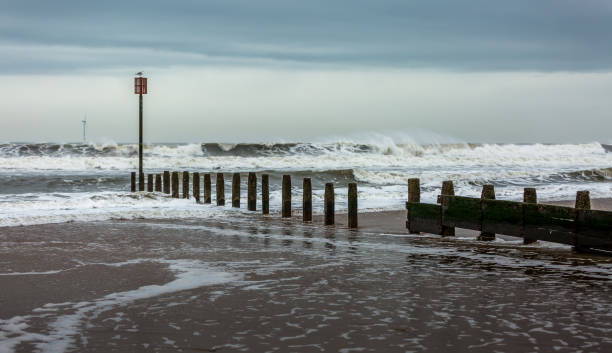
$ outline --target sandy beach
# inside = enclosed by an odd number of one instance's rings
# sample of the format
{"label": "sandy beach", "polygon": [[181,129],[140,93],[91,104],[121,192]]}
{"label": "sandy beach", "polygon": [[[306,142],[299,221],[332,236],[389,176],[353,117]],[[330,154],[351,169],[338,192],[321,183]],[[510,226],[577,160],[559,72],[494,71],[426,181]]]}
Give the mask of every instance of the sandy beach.
{"label": "sandy beach", "polygon": [[0,232],[1,274],[0,351],[189,352],[276,351],[280,352],[363,351],[533,351],[607,351],[612,349],[610,311],[612,258],[573,253],[569,247],[550,245],[522,246],[520,239],[500,239],[491,243],[475,242],[468,233],[445,239],[434,236],[405,234],[405,211],[360,214],[361,228],[356,232],[343,227],[344,215],[337,215],[338,226],[324,227],[316,218],[313,224],[302,224],[298,216],[283,221],[276,215],[245,214],[207,219],[82,222],[2,228]]}

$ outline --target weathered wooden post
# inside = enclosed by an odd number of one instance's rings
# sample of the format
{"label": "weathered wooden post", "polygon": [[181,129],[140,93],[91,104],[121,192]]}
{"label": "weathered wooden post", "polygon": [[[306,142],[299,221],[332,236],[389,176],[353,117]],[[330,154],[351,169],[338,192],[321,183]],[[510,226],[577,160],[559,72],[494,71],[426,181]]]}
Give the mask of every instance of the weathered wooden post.
{"label": "weathered wooden post", "polygon": [[139,191],[144,191],[145,189],[145,177],[144,173],[140,173],[139,178]]}
{"label": "weathered wooden post", "polygon": [[171,192],[170,176],[170,172],[168,171],[164,171],[163,174],[163,189],[165,194],[170,194]]}
{"label": "weathered wooden post", "polygon": [[282,217],[287,218],[291,217],[291,179],[290,175],[283,175],[282,180]]}
{"label": "weathered wooden post", "polygon": [[262,214],[269,214],[269,175],[267,174],[262,174]]}
{"label": "weathered wooden post", "polygon": [[335,221],[335,201],[334,188],[333,183],[325,183],[324,204],[324,225],[334,225]]}
{"label": "weathered wooden post", "polygon": [[349,183],[348,186],[348,228],[358,228],[358,202],[357,183]]}
{"label": "weathered wooden post", "polygon": [[135,192],[136,190],[136,172],[131,172],[131,192]]}
{"label": "weathered wooden post", "polygon": [[303,222],[312,222],[312,193],[311,178],[304,178],[303,181]]}
{"label": "weathered wooden post", "polygon": [[524,188],[523,202],[526,203],[531,203],[536,204],[537,202],[537,193],[535,188]]}
{"label": "weathered wooden post", "polygon": [[577,209],[581,209],[590,210],[591,208],[590,195],[589,191],[577,191],[575,204],[575,208]]}
{"label": "weathered wooden post", "polygon": [[[575,205],[575,209],[579,210],[578,212],[585,210],[590,210],[591,208],[590,195],[589,191],[584,190],[582,191],[577,191],[576,196]],[[579,235],[575,232],[573,235],[573,239],[574,251],[580,252],[584,250],[580,243],[579,239]]]}
{"label": "weathered wooden post", "polygon": [[216,202],[218,206],[224,206],[225,204],[225,196],[224,181],[224,177],[223,173],[217,173],[216,182]]}
{"label": "weathered wooden post", "polygon": [[155,183],[155,191],[157,192],[161,192],[162,190],[162,175],[160,174],[156,174]]}
{"label": "weathered wooden post", "polygon": [[194,172],[193,175],[192,179],[193,189],[193,195],[196,201],[196,203],[200,203],[200,177],[199,172]]}
{"label": "weathered wooden post", "polygon": [[147,191],[149,192],[153,192],[153,174],[148,174],[147,177]]}
{"label": "weathered wooden post", "polygon": [[[481,199],[495,199],[495,196],[494,185],[483,185],[481,196]],[[478,240],[487,241],[491,241],[495,239],[495,233],[485,232],[481,232],[480,236],[479,234]]]}
{"label": "weathered wooden post", "polygon": [[[420,202],[420,179],[418,178],[412,178],[408,179],[408,202]],[[419,232],[409,232],[412,234],[419,234]],[[407,218],[410,219],[410,217],[408,213],[409,211],[407,213]]]}
{"label": "weathered wooden post", "polygon": [[212,201],[211,179],[211,174],[207,173],[205,174],[204,175],[204,203],[209,205]]}
{"label": "weathered wooden post", "polygon": [[[536,189],[534,188],[524,188],[523,202],[526,203],[537,204],[537,196]],[[523,243],[526,244],[531,244],[536,242],[538,240],[534,239],[526,238],[524,234],[523,235]]]}
{"label": "weathered wooden post", "polygon": [[172,198],[179,198],[179,179],[178,172],[174,172],[176,171],[172,172]]}
{"label": "weathered wooden post", "polygon": [[450,180],[446,180],[448,181],[443,181],[441,194],[444,195],[454,196],[454,186],[452,181]]}
{"label": "weathered wooden post", "polygon": [[183,194],[183,198],[189,198],[189,179],[190,179],[188,171],[184,171],[183,174],[183,180],[182,184]]}
{"label": "weathered wooden post", "polygon": [[420,202],[420,180],[417,178],[411,178],[409,179],[408,180],[408,201],[411,202]]}
{"label": "weathered wooden post", "polygon": [[[448,180],[447,181],[443,181],[442,187],[441,194],[442,195],[454,196],[454,186],[452,181]],[[455,236],[455,228],[453,227],[449,227],[442,225],[442,229],[441,234],[443,236]]]}
{"label": "weathered wooden post", "polygon": [[240,186],[241,188],[240,181],[240,173],[233,173],[232,184],[232,207],[236,208],[240,208]]}
{"label": "weathered wooden post", "polygon": [[256,197],[257,179],[256,174],[253,172],[249,172],[248,177],[247,200],[248,200],[247,204],[249,212],[250,211],[256,211]]}

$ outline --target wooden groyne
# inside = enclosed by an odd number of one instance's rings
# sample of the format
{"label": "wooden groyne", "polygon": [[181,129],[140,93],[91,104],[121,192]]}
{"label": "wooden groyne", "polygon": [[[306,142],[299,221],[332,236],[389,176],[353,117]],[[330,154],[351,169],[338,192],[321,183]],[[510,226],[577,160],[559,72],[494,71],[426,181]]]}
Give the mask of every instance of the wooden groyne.
{"label": "wooden groyne", "polygon": [[409,186],[409,200],[406,204],[407,214],[406,226],[411,234],[423,232],[446,236],[454,235],[454,227],[473,230],[482,232],[478,239],[486,241],[495,239],[495,234],[501,234],[523,238],[526,244],[538,240],[571,245],[578,251],[592,251],[612,254],[612,211],[590,210],[590,199],[588,191],[579,191],[577,194],[575,208],[537,203],[536,189],[528,188],[524,190],[524,202],[518,202],[495,199],[494,190],[491,185],[484,185],[481,198],[473,198],[455,195],[448,190],[443,189],[439,199],[439,204],[420,203],[418,179],[411,179]]}
{"label": "wooden groyne", "polygon": [[[211,174],[203,174],[203,195],[200,195],[201,190],[200,186],[201,174],[197,172],[192,173],[192,178],[187,170],[182,172],[182,184],[179,181],[179,172],[165,171],[155,176],[155,185],[153,185],[154,175],[149,173],[146,190],[170,193],[172,198],[179,198],[180,192],[182,191],[183,198],[190,198],[189,188],[191,179],[193,199],[198,203],[210,204],[212,200],[211,193]],[[282,175],[282,190],[281,217],[286,218],[292,217],[292,198],[291,175]],[[358,228],[357,195],[357,183],[350,183],[348,197],[348,228]],[[325,187],[325,200],[324,225],[334,225],[335,211],[335,200],[333,183],[327,183]],[[312,190],[310,178],[303,178],[303,222],[312,222]],[[257,211],[257,173],[249,172],[247,179],[247,207],[249,211]],[[232,208],[241,208],[241,173],[232,173],[231,189]],[[261,211],[263,215],[269,214],[269,175],[261,173]],[[216,173],[216,205],[225,206],[225,178],[223,173]],[[136,172],[131,172],[131,191],[135,192],[137,188],[136,181]],[[138,185],[138,190],[145,190],[145,185]],[[181,184],[183,190],[178,189]]]}
{"label": "wooden groyne", "polygon": [[[497,234],[501,234],[523,238],[526,245],[538,240],[571,245],[578,251],[594,251],[612,254],[612,212],[590,209],[590,197],[588,191],[577,192],[575,208],[537,203],[537,194],[535,188],[524,188],[523,203],[496,199],[493,185],[484,185],[479,199],[455,195],[452,181],[443,182],[437,204],[427,204],[420,201],[421,192],[419,179],[413,178],[408,180],[408,192],[406,229],[413,234],[427,233],[445,236],[455,236],[455,228],[462,228],[481,232],[477,240],[486,241],[494,240]],[[155,186],[148,184],[147,190],[163,191],[175,198],[179,198],[179,172],[164,172],[155,176]],[[191,179],[193,183],[193,197],[197,203],[212,203],[211,174],[203,174],[204,188],[200,188],[201,174],[196,172]],[[324,208],[323,223],[330,226],[335,224],[335,195],[333,183],[326,183],[323,204]],[[281,187],[282,195],[280,216],[284,218],[292,218],[292,202],[291,175],[283,175]],[[348,183],[348,227],[354,229],[358,227],[358,196],[356,183]],[[303,222],[312,222],[312,187],[310,178],[303,178],[302,208]],[[257,210],[257,174],[250,172],[247,178],[247,208],[251,211]],[[261,173],[261,214],[269,215],[269,176]],[[232,207],[241,208],[241,173],[232,173]],[[225,205],[225,179],[223,173],[216,173],[216,205],[221,206]],[[190,173],[185,170],[182,174],[182,194],[184,198],[189,198]],[[131,173],[131,191],[145,190],[145,185],[136,185],[136,173]],[[153,175],[149,175],[148,182],[153,183]]]}

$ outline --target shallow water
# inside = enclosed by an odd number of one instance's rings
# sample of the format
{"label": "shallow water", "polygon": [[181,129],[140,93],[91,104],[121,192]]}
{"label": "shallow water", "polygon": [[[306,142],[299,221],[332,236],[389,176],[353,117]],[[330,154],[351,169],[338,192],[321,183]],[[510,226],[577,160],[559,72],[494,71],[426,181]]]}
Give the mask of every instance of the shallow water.
{"label": "shallow water", "polygon": [[0,294],[2,305],[0,325],[0,351],[222,351],[298,351],[302,352],[351,351],[514,351],[606,352],[612,348],[612,258],[574,254],[567,248],[518,246],[512,242],[484,244],[467,239],[440,239],[436,237],[349,230],[338,227],[327,227],[247,214],[231,218],[222,212],[205,219],[112,221],[4,228],[0,235],[0,286],[11,289]]}

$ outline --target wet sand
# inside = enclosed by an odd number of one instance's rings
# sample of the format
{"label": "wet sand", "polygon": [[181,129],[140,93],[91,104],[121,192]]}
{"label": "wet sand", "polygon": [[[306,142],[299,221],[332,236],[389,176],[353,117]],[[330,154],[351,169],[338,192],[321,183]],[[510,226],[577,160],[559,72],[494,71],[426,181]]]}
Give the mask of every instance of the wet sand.
{"label": "wet sand", "polygon": [[336,227],[300,223],[299,217],[283,221],[276,215],[243,214],[216,219],[111,221],[0,228],[0,352],[62,351],[87,352],[235,352],[334,352],[369,351],[373,352],[438,351],[514,352],[518,351],[601,352],[612,351],[612,258],[572,253],[568,247],[543,245],[523,246],[518,238],[483,244],[463,235],[452,238],[405,234],[405,211],[360,214],[360,230],[354,231],[343,228],[344,216],[338,214]]}

